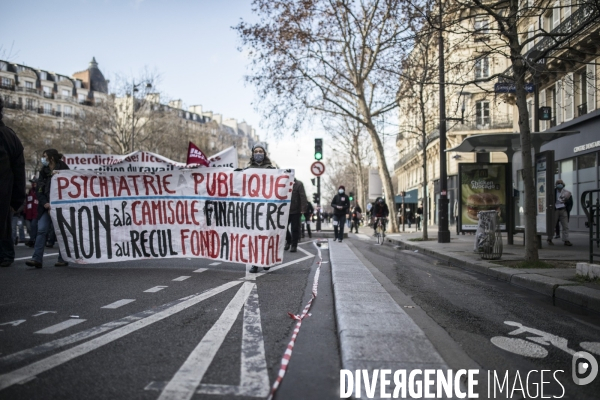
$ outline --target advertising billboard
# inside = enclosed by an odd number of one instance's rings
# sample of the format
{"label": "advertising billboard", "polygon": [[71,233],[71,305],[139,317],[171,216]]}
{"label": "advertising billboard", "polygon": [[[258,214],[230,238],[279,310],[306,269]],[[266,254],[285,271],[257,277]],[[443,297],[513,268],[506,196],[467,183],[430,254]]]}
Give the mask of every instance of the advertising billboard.
{"label": "advertising billboard", "polygon": [[478,222],[478,212],[494,210],[498,212],[499,216],[499,225],[501,230],[506,231],[507,211],[507,181],[507,168],[508,164],[492,163],[479,163],[471,164],[461,163],[459,166],[459,201],[460,199],[459,211],[460,231],[476,231]]}

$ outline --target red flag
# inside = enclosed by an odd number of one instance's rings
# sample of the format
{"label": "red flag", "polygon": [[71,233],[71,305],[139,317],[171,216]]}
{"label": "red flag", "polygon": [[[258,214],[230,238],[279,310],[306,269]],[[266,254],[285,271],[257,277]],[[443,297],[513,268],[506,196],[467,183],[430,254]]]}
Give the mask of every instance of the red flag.
{"label": "red flag", "polygon": [[187,165],[194,164],[199,164],[203,165],[207,167],[209,166],[209,161],[205,155],[196,145],[191,142],[189,142],[187,157]]}

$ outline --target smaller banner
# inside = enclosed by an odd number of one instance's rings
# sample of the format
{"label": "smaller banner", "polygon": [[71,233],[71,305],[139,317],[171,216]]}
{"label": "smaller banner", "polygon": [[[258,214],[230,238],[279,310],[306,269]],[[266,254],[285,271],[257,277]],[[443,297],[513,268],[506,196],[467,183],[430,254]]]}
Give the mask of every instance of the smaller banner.
{"label": "smaller banner", "polygon": [[459,208],[461,228],[462,231],[476,231],[478,223],[478,212],[483,211],[494,211],[498,212],[498,219],[501,230],[506,230],[507,206],[507,164],[476,163],[472,164],[461,163],[459,166],[459,194],[460,204]]}
{"label": "smaller banner", "polygon": [[121,172],[104,173],[93,171],[62,170],[52,177],[50,214],[64,260],[82,264],[161,258],[207,258],[229,262],[268,266],[279,264],[282,260],[294,175],[294,171],[274,169],[250,169],[235,172],[230,168],[203,168],[150,174]]}
{"label": "smaller banner", "polygon": [[194,143],[190,142],[189,143],[187,157],[187,165],[194,164],[199,164],[208,167],[209,163],[207,158],[200,148],[198,148]]}

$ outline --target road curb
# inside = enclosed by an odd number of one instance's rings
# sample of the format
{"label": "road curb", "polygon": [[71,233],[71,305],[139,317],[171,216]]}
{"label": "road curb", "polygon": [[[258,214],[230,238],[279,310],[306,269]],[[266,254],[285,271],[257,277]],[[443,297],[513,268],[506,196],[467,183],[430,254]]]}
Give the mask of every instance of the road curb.
{"label": "road curb", "polygon": [[394,238],[387,238],[389,242],[397,245],[404,250],[412,250],[441,259],[455,266],[471,271],[481,273],[499,280],[505,281],[515,286],[528,289],[553,298],[555,304],[557,300],[573,304],[585,310],[600,313],[600,291],[566,280],[542,275],[508,267],[501,267],[496,264],[484,261],[476,261],[466,257],[437,252],[403,240]]}

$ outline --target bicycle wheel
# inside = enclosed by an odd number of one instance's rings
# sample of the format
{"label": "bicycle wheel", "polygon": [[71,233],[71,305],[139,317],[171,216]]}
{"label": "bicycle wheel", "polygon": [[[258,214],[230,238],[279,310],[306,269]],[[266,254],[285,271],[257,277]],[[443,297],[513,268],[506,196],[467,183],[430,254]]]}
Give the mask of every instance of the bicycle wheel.
{"label": "bicycle wheel", "polygon": [[382,227],[379,225],[378,224],[376,231],[377,239],[377,243],[380,244],[381,244],[383,239],[382,236]]}

